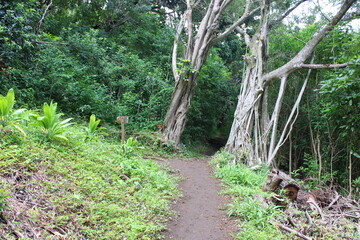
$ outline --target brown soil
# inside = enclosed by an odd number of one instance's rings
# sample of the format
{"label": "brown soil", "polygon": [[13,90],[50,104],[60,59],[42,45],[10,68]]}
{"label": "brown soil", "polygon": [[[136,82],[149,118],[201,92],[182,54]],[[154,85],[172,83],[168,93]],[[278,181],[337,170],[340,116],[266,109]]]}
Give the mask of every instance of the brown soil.
{"label": "brown soil", "polygon": [[226,217],[226,204],[231,201],[225,196],[217,194],[221,189],[220,182],[213,177],[212,169],[208,165],[209,159],[198,159],[190,160],[172,159],[167,162],[171,168],[175,170],[179,170],[181,176],[186,178],[179,184],[184,196],[178,200],[174,207],[174,209],[177,213],[173,220],[169,221],[168,229],[164,234],[166,240],[226,240],[235,239],[231,234],[236,232],[236,220]]}

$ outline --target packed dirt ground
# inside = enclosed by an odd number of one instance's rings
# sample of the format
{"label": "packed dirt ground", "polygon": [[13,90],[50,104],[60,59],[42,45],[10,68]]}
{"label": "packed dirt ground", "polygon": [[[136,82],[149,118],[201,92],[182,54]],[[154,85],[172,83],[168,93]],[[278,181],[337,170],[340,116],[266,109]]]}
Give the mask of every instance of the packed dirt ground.
{"label": "packed dirt ground", "polygon": [[225,196],[217,193],[221,190],[220,181],[213,176],[211,167],[208,166],[209,159],[195,159],[191,160],[171,159],[166,162],[172,169],[179,171],[180,176],[185,179],[180,183],[180,187],[183,192],[183,197],[177,201],[174,207],[176,214],[169,224],[169,230],[164,233],[166,240],[188,240],[192,239],[203,240],[225,240],[236,239],[230,235],[236,231],[236,221],[226,216],[225,206],[230,200]]}

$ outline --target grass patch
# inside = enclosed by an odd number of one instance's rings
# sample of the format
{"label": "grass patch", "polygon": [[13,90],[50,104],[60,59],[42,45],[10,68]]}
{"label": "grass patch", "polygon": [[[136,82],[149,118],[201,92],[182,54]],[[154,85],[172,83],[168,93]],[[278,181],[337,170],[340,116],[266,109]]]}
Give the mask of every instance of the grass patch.
{"label": "grass patch", "polygon": [[[0,189],[4,189],[10,197],[2,199],[7,205],[2,211],[2,217],[17,228],[12,230],[7,224],[0,224],[0,234],[7,239],[17,239],[22,237],[26,239],[57,239],[61,238],[72,239],[157,239],[161,238],[160,232],[165,229],[164,223],[171,213],[168,203],[178,194],[176,179],[170,175],[154,161],[143,159],[140,155],[141,146],[134,140],[129,141],[124,145],[114,142],[102,140],[94,141],[83,141],[81,129],[76,126],[69,126],[66,133],[68,141],[60,143],[39,141],[35,134],[30,134],[25,140],[5,142],[0,146]],[[36,131],[29,126],[28,132]]]}
{"label": "grass patch", "polygon": [[232,156],[221,151],[220,153],[216,154],[211,162],[215,169],[215,173],[216,177],[220,178],[225,187],[222,193],[230,195],[234,201],[228,206],[228,216],[234,216],[239,219],[239,232],[236,237],[237,239],[246,240],[288,239],[282,233],[273,223],[278,219],[283,217],[283,213],[274,205],[263,204],[262,198],[263,199],[270,196],[270,193],[264,192],[262,188],[267,176],[267,171],[266,166],[256,171],[251,170],[243,165],[235,165],[231,163]]}

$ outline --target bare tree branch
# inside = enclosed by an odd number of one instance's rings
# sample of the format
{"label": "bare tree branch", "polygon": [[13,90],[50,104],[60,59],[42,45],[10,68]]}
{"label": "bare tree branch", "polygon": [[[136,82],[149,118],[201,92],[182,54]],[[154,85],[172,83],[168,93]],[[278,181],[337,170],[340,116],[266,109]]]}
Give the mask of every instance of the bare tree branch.
{"label": "bare tree branch", "polygon": [[301,63],[300,68],[307,69],[327,69],[340,68],[344,68],[350,65],[350,63],[344,63],[340,64],[302,64]]}
{"label": "bare tree branch", "polygon": [[53,0],[50,0],[50,1],[45,10],[38,24],[38,29],[40,30],[42,23],[49,9],[53,2],[51,1]]}
{"label": "bare tree branch", "polygon": [[[307,84],[310,78],[311,70],[312,69],[309,69],[306,77],[302,87],[295,102],[293,106],[290,114],[284,127],[281,135],[277,143],[276,147],[275,147],[269,151],[269,156],[267,162],[268,166],[272,162],[281,146],[285,143],[289,136],[292,131],[293,125],[296,122],[299,110],[299,106],[303,95],[305,91]],[[313,54],[312,53],[311,63],[313,63],[315,55]],[[290,129],[288,131],[288,129],[290,125]]]}
{"label": "bare tree branch", "polygon": [[30,40],[31,43],[39,44],[43,44],[56,45],[70,45],[72,44],[60,42],[56,42],[40,41]]}
{"label": "bare tree branch", "polygon": [[360,17],[360,10],[359,8],[357,9],[353,12],[345,14],[345,15],[342,19],[342,21],[350,21]]}
{"label": "bare tree branch", "polygon": [[263,83],[268,84],[272,80],[276,78],[280,78],[281,76],[289,74],[294,71],[302,68],[301,66],[310,55],[319,42],[326,36],[341,19],[347,11],[357,0],[344,0],[343,4],[337,14],[333,17],[329,23],[325,25],[322,29],[315,33],[313,36],[306,44],[298,53],[294,58],[281,67],[276,69],[271,72],[264,75],[263,78]]}
{"label": "bare tree branch", "polygon": [[179,74],[177,70],[177,57],[178,45],[181,33],[184,27],[184,21],[185,15],[183,15],[178,25],[175,38],[173,47],[172,60],[172,68],[173,74],[176,81],[178,78],[178,74]]}
{"label": "bare tree branch", "polygon": [[281,22],[284,19],[299,6],[303,3],[307,1],[308,0],[300,0],[300,1],[296,3],[293,7],[289,9],[278,19],[269,24],[269,27],[270,29]]}
{"label": "bare tree branch", "polygon": [[295,230],[285,226],[286,225],[278,224],[280,223],[276,223],[274,224],[278,226],[278,227],[291,233],[293,233],[297,236],[303,239],[308,240],[313,240],[313,239]]}
{"label": "bare tree branch", "polygon": [[249,11],[251,3],[251,0],[247,0],[245,10],[242,16],[228,28],[222,33],[217,36],[217,38],[215,38],[213,42],[218,42],[225,38],[227,36],[233,31],[247,19],[252,16],[261,9],[260,8],[259,6],[250,12]]}
{"label": "bare tree branch", "polygon": [[270,159],[272,154],[273,154],[276,142],[276,138],[278,126],[278,122],[280,115],[281,108],[283,101],[283,100],[285,93],[286,85],[288,77],[286,75],[281,78],[281,82],[277,100],[275,105],[273,113],[270,121],[272,124],[272,132],[269,149],[269,154],[268,159]]}
{"label": "bare tree branch", "polygon": [[322,10],[322,9],[319,3],[319,0],[317,0],[316,8],[317,8],[320,13],[321,16],[328,21],[330,21],[330,20]]}

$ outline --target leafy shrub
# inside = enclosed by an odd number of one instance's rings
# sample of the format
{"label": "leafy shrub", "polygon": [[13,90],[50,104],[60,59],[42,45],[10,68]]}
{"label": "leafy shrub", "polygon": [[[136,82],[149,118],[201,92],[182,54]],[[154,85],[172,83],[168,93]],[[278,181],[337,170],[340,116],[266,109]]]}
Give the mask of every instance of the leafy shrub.
{"label": "leafy shrub", "polygon": [[25,111],[25,109],[19,109],[15,111],[13,111],[13,107],[15,102],[15,97],[14,90],[10,89],[7,94],[8,95],[4,96],[0,94],[0,127],[4,128],[10,125],[19,131],[24,135],[26,135],[24,131],[19,125],[18,122],[22,119],[18,117],[20,116],[19,115]]}
{"label": "leafy shrub", "polygon": [[129,157],[134,156],[134,154],[138,152],[141,148],[138,143],[138,141],[133,138],[129,138],[125,143],[121,145],[120,151],[120,155],[125,157]]}
{"label": "leafy shrub", "polygon": [[356,178],[353,182],[354,190],[354,192],[360,195],[360,177]]}
{"label": "leafy shrub", "polygon": [[216,176],[223,179],[224,183],[228,185],[241,185],[249,187],[261,186],[265,179],[264,176],[257,174],[253,171],[248,168],[244,165],[239,165],[227,164],[220,169],[216,172]]}
{"label": "leafy shrub", "polygon": [[88,125],[88,127],[85,127],[86,137],[85,136],[85,141],[90,141],[94,139],[97,135],[106,135],[108,134],[104,132],[100,132],[100,130],[106,129],[103,127],[98,127],[100,120],[96,120],[96,117],[93,113],[90,117]]}
{"label": "leafy shrub", "polygon": [[65,136],[61,135],[65,131],[67,127],[71,125],[73,123],[68,123],[73,119],[71,118],[66,119],[62,121],[61,122],[60,117],[64,114],[60,113],[56,113],[57,109],[57,103],[55,103],[51,102],[50,105],[46,103],[44,103],[43,108],[43,116],[38,116],[35,120],[35,124],[40,127],[44,135],[45,139],[49,141],[55,139],[68,141],[68,140]]}
{"label": "leafy shrub", "polygon": [[4,96],[0,94],[0,124],[3,126],[7,125],[7,119],[11,112],[15,101],[15,98],[13,89],[10,89],[5,97]]}

